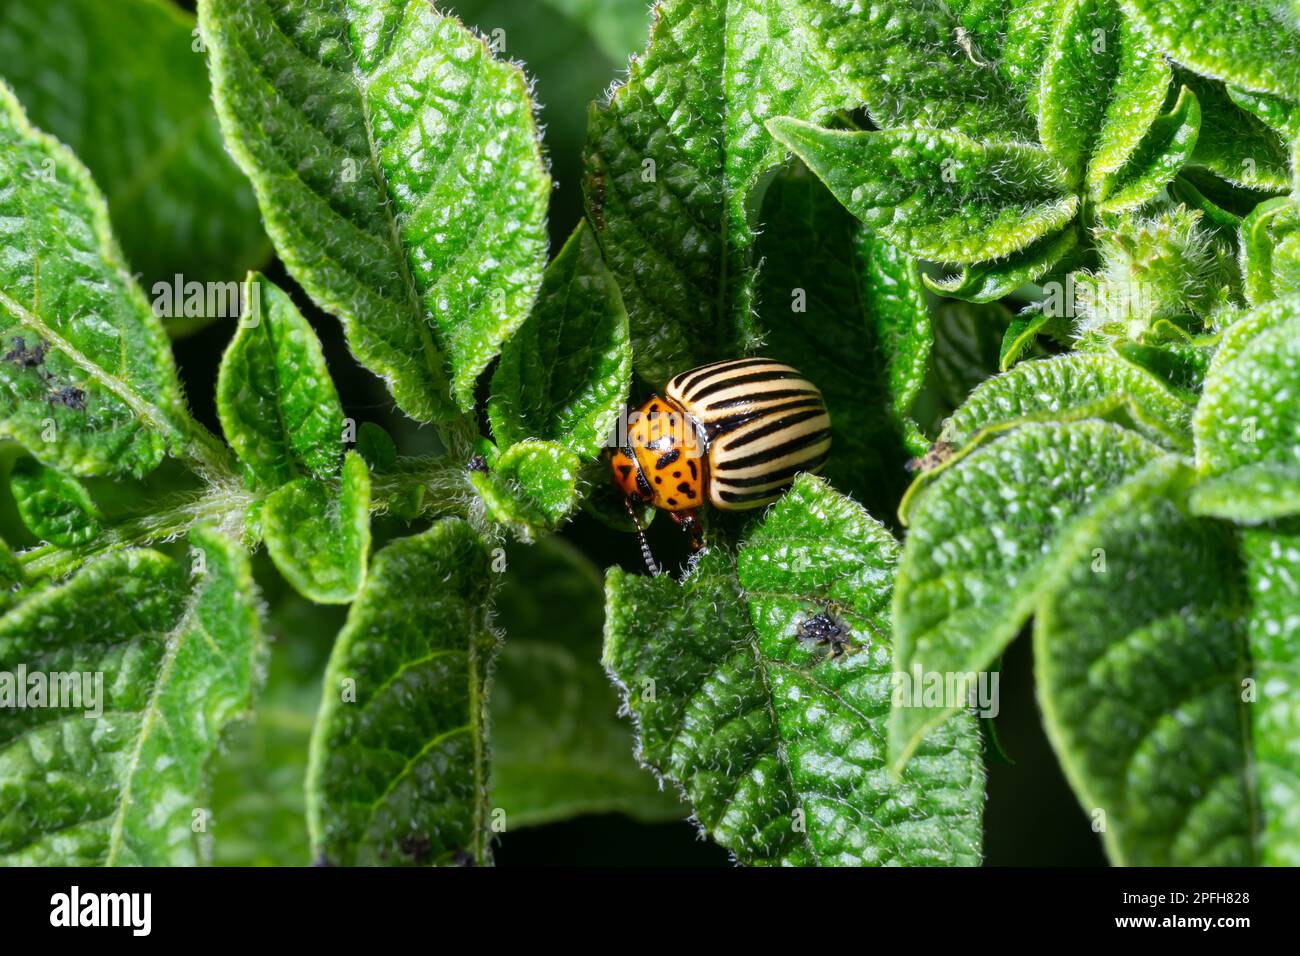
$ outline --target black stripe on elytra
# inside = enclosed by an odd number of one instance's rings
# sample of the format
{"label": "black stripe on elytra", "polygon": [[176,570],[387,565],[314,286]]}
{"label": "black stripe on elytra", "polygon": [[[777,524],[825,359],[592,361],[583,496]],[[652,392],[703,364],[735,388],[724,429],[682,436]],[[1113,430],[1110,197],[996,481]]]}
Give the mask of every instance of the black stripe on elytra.
{"label": "black stripe on elytra", "polygon": [[815,397],[741,413],[712,423],[706,428],[710,441],[721,435],[727,434],[745,425],[774,414],[778,414],[803,408],[822,408],[823,404],[820,398]]}
{"label": "black stripe on elytra", "polygon": [[773,462],[794,452],[818,443],[829,438],[829,429],[818,429],[784,443],[746,457],[733,460],[727,459],[722,462],[719,476],[719,480],[726,482],[725,471],[732,469],[741,470],[750,467],[759,466]]}
{"label": "black stripe on elytra", "polygon": [[824,464],[829,457],[829,448],[823,451],[788,466],[756,476],[752,476],[731,478],[724,475],[719,478],[720,483],[739,488],[758,487],[772,482],[791,478],[798,473],[804,471],[812,471]]}
{"label": "black stripe on elytra", "polygon": [[778,498],[782,488],[773,488],[760,491],[738,493],[720,489],[717,494],[724,501],[731,503],[739,503]]}
{"label": "black stripe on elytra", "polygon": [[729,453],[747,445],[779,433],[785,429],[826,414],[819,402],[816,407],[808,410],[787,415],[777,420],[746,433],[730,441],[722,450]]}
{"label": "black stripe on elytra", "polygon": [[774,400],[788,398],[820,396],[818,390],[810,389],[779,389],[763,392],[748,393],[739,397],[700,406],[700,411],[709,411],[720,410],[737,406]]}
{"label": "black stripe on elytra", "polygon": [[692,477],[692,479],[698,479],[698,467],[696,461],[693,459],[688,459],[687,463]]}
{"label": "black stripe on elytra", "polygon": [[802,379],[801,373],[787,367],[777,367],[769,370],[740,375],[710,384],[704,386],[692,393],[683,393],[686,400],[693,404],[697,403],[708,396],[736,386],[773,381],[796,379]]}
{"label": "black stripe on elytra", "polygon": [[680,458],[681,452],[680,448],[674,448],[657,459],[655,466],[655,470],[662,470],[675,462]]}
{"label": "black stripe on elytra", "polygon": [[725,373],[735,369],[750,367],[761,364],[774,364],[771,359],[757,358],[750,358],[716,363],[699,369],[692,370],[677,376],[675,381],[683,395],[700,383],[716,375]]}

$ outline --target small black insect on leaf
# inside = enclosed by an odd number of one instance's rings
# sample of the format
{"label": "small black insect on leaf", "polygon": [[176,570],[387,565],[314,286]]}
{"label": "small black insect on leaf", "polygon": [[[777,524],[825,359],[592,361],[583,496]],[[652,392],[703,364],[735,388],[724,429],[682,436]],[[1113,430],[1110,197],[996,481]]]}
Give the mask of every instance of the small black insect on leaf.
{"label": "small black insect on leaf", "polygon": [[55,405],[61,405],[74,410],[84,411],[86,407],[86,396],[84,390],[73,386],[63,386],[47,396],[48,401]]}
{"label": "small black insect on leaf", "polygon": [[831,647],[831,656],[837,658],[843,654],[850,641],[851,632],[848,626],[825,612],[819,613],[799,623],[797,628],[799,640]]}
{"label": "small black insect on leaf", "polygon": [[40,366],[44,359],[47,349],[46,344],[40,340],[35,346],[29,349],[23,338],[16,336],[11,339],[13,348],[3,356],[3,360],[13,362],[23,368],[30,368]]}
{"label": "small black insect on leaf", "polygon": [[487,473],[489,470],[486,459],[482,454],[474,454],[469,461],[468,466],[470,471],[482,473]]}

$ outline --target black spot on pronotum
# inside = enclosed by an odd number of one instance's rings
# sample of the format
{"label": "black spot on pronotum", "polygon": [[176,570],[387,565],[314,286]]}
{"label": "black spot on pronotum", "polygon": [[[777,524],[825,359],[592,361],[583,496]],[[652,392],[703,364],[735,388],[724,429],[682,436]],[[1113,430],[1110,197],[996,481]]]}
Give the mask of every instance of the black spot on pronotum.
{"label": "black spot on pronotum", "polygon": [[617,466],[619,473],[625,481],[630,476],[632,469],[632,465],[627,464]]}

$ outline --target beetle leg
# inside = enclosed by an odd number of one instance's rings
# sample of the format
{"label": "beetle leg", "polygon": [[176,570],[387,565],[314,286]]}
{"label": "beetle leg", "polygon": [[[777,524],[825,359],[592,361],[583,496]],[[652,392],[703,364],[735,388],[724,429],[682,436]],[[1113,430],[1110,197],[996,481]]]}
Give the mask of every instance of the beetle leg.
{"label": "beetle leg", "polygon": [[674,521],[691,535],[691,547],[694,552],[703,549],[703,544],[701,523],[696,511],[692,510],[680,512],[670,512]]}

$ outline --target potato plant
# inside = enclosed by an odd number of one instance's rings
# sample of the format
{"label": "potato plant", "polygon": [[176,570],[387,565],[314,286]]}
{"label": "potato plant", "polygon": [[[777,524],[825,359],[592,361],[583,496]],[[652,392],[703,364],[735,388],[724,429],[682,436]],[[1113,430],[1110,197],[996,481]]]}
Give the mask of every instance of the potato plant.
{"label": "potato plant", "polygon": [[[487,865],[516,830],[602,812],[693,824],[739,865],[973,865],[984,860],[986,787],[1004,651],[1031,640],[1041,724],[1078,804],[1112,864],[1300,865],[1300,10],[1292,0],[659,0],[451,0],[200,0],[192,11],[163,0],[0,0],[0,506],[0,860],[13,865]],[[628,408],[694,366],[752,355],[792,364],[823,391],[833,428],[831,459],[762,510],[705,510],[699,552],[662,515],[623,502],[605,461]],[[643,567],[633,524],[647,525],[664,574]]]}

